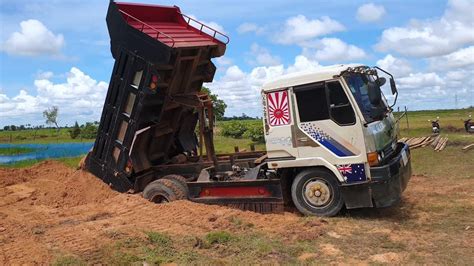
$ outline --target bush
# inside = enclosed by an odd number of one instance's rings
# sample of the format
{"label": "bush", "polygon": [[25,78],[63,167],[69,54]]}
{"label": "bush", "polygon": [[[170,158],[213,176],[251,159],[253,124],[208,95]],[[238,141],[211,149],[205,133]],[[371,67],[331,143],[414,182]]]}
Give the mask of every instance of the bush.
{"label": "bush", "polygon": [[223,136],[235,138],[241,138],[247,129],[247,124],[241,121],[231,121],[229,122],[223,123],[221,131],[221,133]]}
{"label": "bush", "polygon": [[80,135],[81,131],[81,130],[76,120],[74,127],[73,128],[69,130],[70,137],[73,139],[75,139]]}
{"label": "bush", "polygon": [[82,138],[87,139],[92,139],[96,138],[98,127],[92,123],[88,122],[87,122],[85,126],[81,129],[81,133],[80,134]]}
{"label": "bush", "polygon": [[250,138],[252,141],[257,142],[264,142],[264,135],[263,126],[260,124],[251,124],[243,135],[246,138]]}
{"label": "bush", "polygon": [[148,232],[146,233],[149,241],[153,244],[155,244],[166,247],[167,246],[171,245],[172,241],[170,237],[167,235],[157,232]]}
{"label": "bush", "polygon": [[216,232],[211,232],[206,235],[206,241],[210,244],[223,244],[228,242],[233,239],[233,237],[229,232],[223,231],[214,231]]}

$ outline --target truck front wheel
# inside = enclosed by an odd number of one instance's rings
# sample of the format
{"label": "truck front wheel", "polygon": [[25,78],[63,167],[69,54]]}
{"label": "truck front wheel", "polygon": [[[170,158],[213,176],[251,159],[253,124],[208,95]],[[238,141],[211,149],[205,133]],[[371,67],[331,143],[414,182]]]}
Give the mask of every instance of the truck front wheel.
{"label": "truck front wheel", "polygon": [[326,216],[334,216],[340,211],[343,206],[343,200],[340,192],[338,183],[332,173],[318,169],[309,169],[301,172],[296,176],[292,184],[291,191],[293,201],[298,210],[305,215]]}

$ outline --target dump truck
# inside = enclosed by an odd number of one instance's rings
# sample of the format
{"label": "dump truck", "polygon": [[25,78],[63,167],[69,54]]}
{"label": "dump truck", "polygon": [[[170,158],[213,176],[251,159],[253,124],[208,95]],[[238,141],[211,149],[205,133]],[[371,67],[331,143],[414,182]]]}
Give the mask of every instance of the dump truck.
{"label": "dump truck", "polygon": [[225,154],[215,154],[213,138],[215,123],[211,98],[201,91],[203,82],[212,82],[216,69],[211,59],[224,55],[229,37],[182,13],[179,7],[116,2],[110,1],[106,20],[111,40],[111,50],[115,62],[95,142],[85,161],[85,168],[119,192],[140,193],[148,200],[157,203],[179,200],[188,200],[199,203],[224,205],[262,213],[279,212],[292,205],[304,215],[334,216],[343,208],[387,207],[398,203],[411,175],[410,151],[407,145],[397,141],[397,124],[387,100],[380,89],[389,77],[391,91],[395,99],[398,94],[393,76],[383,69],[361,65],[339,65],[322,68],[314,72],[283,77],[262,87],[263,126],[266,151],[237,151]]}

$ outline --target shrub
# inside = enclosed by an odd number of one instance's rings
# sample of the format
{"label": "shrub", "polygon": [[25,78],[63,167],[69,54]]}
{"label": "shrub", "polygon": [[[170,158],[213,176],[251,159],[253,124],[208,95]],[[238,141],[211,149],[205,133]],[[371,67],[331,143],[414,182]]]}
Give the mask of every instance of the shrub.
{"label": "shrub", "polygon": [[257,142],[264,142],[264,135],[263,126],[260,124],[251,124],[243,135],[246,138],[250,138],[252,141]]}
{"label": "shrub", "polygon": [[229,242],[233,237],[229,232],[223,231],[214,231],[216,232],[211,232],[206,235],[206,241],[210,244],[223,244]]}
{"label": "shrub", "polygon": [[80,135],[81,131],[81,130],[76,120],[74,127],[71,129],[69,129],[69,133],[71,138],[74,139],[75,139]]}
{"label": "shrub", "polygon": [[222,136],[237,138],[241,138],[247,129],[247,124],[241,121],[229,121],[231,122],[223,123],[221,131]]}
{"label": "shrub", "polygon": [[166,247],[170,245],[171,245],[172,241],[170,237],[167,235],[157,232],[148,232],[146,233],[149,241],[153,244],[155,244]]}
{"label": "shrub", "polygon": [[96,138],[98,127],[92,123],[88,122],[87,122],[85,126],[81,129],[81,133],[80,134],[82,138],[87,139],[92,139]]}

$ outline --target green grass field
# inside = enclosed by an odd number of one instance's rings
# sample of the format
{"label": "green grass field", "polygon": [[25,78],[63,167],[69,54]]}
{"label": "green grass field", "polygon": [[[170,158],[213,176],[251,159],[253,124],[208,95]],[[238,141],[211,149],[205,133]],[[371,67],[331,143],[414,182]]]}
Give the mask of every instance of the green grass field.
{"label": "green grass field", "polygon": [[[469,109],[449,110],[412,111],[408,113],[408,126],[405,117],[399,120],[401,137],[413,137],[426,136],[431,134],[431,123],[427,120],[435,120],[438,116],[442,135],[448,137],[451,143],[456,143],[463,144],[474,143],[474,134],[467,134],[464,129],[464,125],[463,121],[467,119],[469,114],[474,115],[474,108],[467,108]],[[400,116],[400,113],[395,113],[396,118]]]}
{"label": "green grass field", "polygon": [[59,132],[55,129],[42,129],[34,130],[34,129],[10,131],[0,131],[0,143],[12,143],[16,144],[31,143],[53,143],[76,142],[90,142],[90,139],[83,139],[79,138],[73,139],[70,137],[68,128],[61,128]]}

